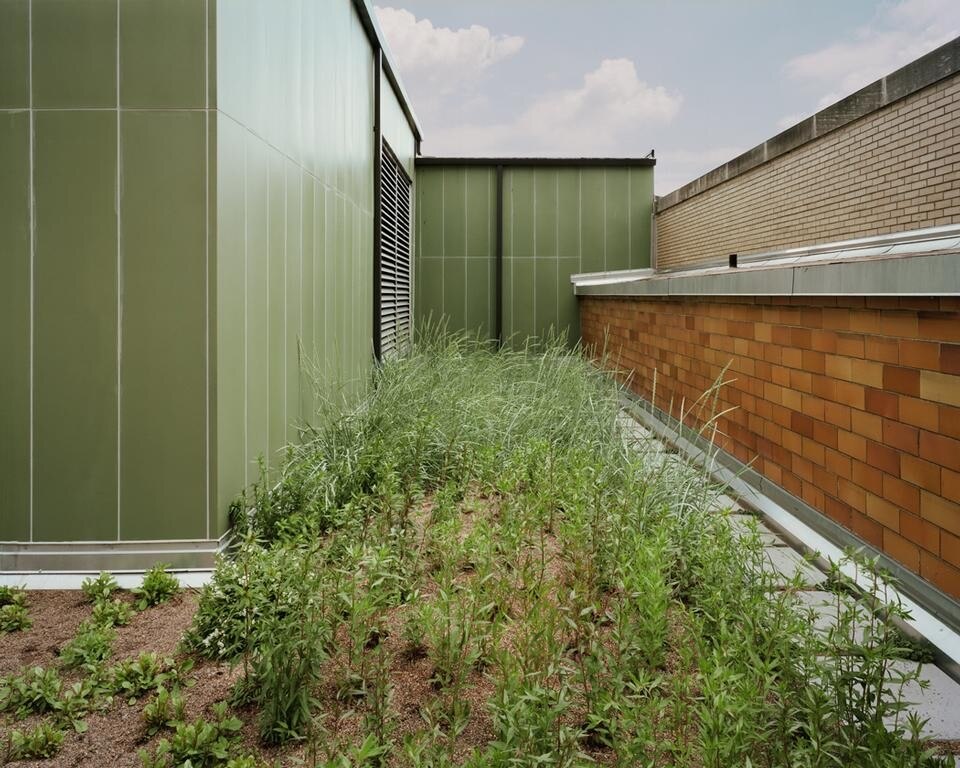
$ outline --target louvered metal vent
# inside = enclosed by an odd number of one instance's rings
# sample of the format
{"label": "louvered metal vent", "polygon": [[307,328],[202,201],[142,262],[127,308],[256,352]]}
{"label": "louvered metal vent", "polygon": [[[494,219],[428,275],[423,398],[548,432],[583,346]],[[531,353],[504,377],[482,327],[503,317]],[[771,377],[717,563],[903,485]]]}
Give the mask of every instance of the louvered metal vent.
{"label": "louvered metal vent", "polygon": [[384,141],[382,145],[380,183],[380,238],[378,324],[379,356],[383,361],[403,354],[409,349],[411,337],[411,240],[410,236],[411,206],[411,182],[394,154]]}

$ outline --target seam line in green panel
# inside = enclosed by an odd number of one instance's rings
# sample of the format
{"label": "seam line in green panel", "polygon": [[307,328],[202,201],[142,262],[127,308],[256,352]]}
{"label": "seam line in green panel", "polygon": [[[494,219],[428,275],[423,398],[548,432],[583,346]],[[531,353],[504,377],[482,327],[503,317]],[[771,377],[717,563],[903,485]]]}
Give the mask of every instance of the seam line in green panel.
{"label": "seam line in green panel", "polygon": [[244,490],[247,486],[248,448],[248,413],[249,409],[248,396],[248,277],[249,270],[248,259],[248,180],[247,176],[248,170],[247,153],[248,147],[247,129],[244,125],[242,136],[243,144],[243,161],[244,165],[243,176],[244,268],[243,337],[243,420],[243,482]]}
{"label": "seam line in green panel", "polygon": [[209,115],[209,110],[205,110],[204,124],[204,150],[205,178],[204,193],[205,197],[204,234],[205,241],[204,248],[204,373],[205,382],[204,403],[205,434],[204,441],[205,479],[205,498],[204,511],[206,538],[210,539],[210,473],[211,467],[210,444],[210,319],[209,282],[210,202],[209,198],[210,178]]}
{"label": "seam line in green panel", "polygon": [[29,286],[30,293],[29,302],[30,314],[29,323],[30,329],[29,418],[29,541],[34,541],[34,445],[35,441],[34,426],[35,396],[34,392],[35,378],[35,193],[34,167],[35,115],[33,107],[33,2],[30,0],[28,7],[28,94],[29,116],[29,213],[30,217],[29,226],[30,247]]}
{"label": "seam line in green panel", "polygon": [[123,283],[120,209],[121,203],[122,143],[120,101],[120,0],[116,2],[116,49],[115,53],[116,67],[116,186],[115,197],[117,250],[116,255],[117,275],[117,438],[116,498],[117,506],[116,514],[117,524],[116,539],[121,541],[121,483],[122,471],[121,467],[122,429],[122,383],[121,379],[122,361],[122,349]]}

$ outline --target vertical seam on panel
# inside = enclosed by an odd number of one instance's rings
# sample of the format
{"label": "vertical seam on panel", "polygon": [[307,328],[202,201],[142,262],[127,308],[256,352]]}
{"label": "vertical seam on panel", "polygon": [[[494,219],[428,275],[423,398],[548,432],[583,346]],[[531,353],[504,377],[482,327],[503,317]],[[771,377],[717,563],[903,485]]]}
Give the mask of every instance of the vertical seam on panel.
{"label": "vertical seam on panel", "polygon": [[559,336],[559,312],[560,308],[559,297],[560,272],[559,267],[559,220],[560,216],[559,193],[559,183],[560,169],[555,170],[555,251],[554,255],[555,271],[555,316],[556,324],[555,331]]}
{"label": "vertical seam on panel", "polygon": [[607,271],[607,170],[605,167],[602,172],[603,188],[603,212],[602,216],[603,224],[603,270]]}
{"label": "vertical seam on panel", "polygon": [[465,168],[464,171],[464,271],[463,283],[464,287],[464,299],[463,304],[464,316],[464,327],[465,331],[469,327],[468,304],[468,281],[467,277],[468,261],[467,261],[469,245],[468,227],[469,223],[468,188],[467,176],[469,172],[469,168]]}
{"label": "vertical seam on panel", "polygon": [[204,130],[205,152],[205,224],[204,228],[205,238],[204,276],[205,368],[205,499],[206,539],[210,538],[210,404],[210,308],[209,293],[210,289],[209,268],[210,214],[209,198],[210,182],[209,110],[205,110]]}
{"label": "vertical seam on panel", "polygon": [[300,409],[303,399],[302,394],[303,378],[301,352],[303,333],[303,317],[304,311],[302,298],[303,268],[303,232],[304,228],[303,213],[303,181],[302,174],[298,174],[299,246],[298,252],[299,256],[298,269],[298,325],[297,348],[297,361],[298,369],[297,373],[298,391],[297,406],[299,420],[300,416]]}
{"label": "vertical seam on panel", "polygon": [[266,362],[267,366],[266,377],[266,391],[267,395],[265,400],[267,424],[266,441],[266,452],[265,461],[268,473],[272,457],[271,446],[271,391],[270,387],[271,381],[271,313],[270,309],[271,297],[271,284],[270,280],[271,264],[271,224],[270,205],[271,195],[270,172],[270,157],[268,151],[266,170],[266,204],[265,208],[266,228],[265,255],[266,271],[266,345],[267,349]]}
{"label": "vertical seam on panel", "polygon": [[516,212],[513,207],[513,175],[511,172],[510,177],[510,335],[513,336],[517,329],[516,320],[514,316],[513,309],[517,302],[517,286],[516,275],[514,274],[513,267],[517,260],[517,243],[514,237],[514,223],[517,219]]}
{"label": "vertical seam on panel", "polygon": [[537,210],[537,178],[538,174],[536,169],[532,169],[531,173],[533,180],[533,214],[532,218],[533,230],[533,251],[531,255],[532,259],[533,303],[533,320],[532,327],[533,335],[536,336],[538,331],[537,318]]}
{"label": "vertical seam on panel", "polygon": [[35,400],[34,389],[36,360],[35,343],[36,332],[34,315],[35,309],[35,183],[34,179],[35,125],[35,113],[33,107],[33,83],[32,72],[33,54],[32,34],[33,30],[32,21],[33,0],[30,0],[28,7],[28,46],[29,154],[29,221],[30,241],[29,272],[29,332],[30,338],[29,353],[29,478],[28,539],[33,542],[34,518],[34,467],[35,427],[34,421]]}
{"label": "vertical seam on panel", "polygon": [[628,192],[628,205],[627,214],[628,236],[628,248],[626,265],[623,267],[628,269],[633,268],[632,255],[632,216],[633,212],[632,203],[632,184],[633,174],[632,170],[627,168]]}
{"label": "vertical seam on panel", "polygon": [[582,219],[582,169],[578,169],[578,255],[578,272],[582,272],[582,246],[583,242]]}
{"label": "vertical seam on panel", "polygon": [[205,349],[205,401],[204,405],[205,415],[205,501],[204,505],[206,538],[210,539],[211,527],[210,488],[211,480],[210,465],[211,461],[210,440],[210,305],[209,297],[210,287],[209,265],[210,219],[210,151],[209,132],[210,128],[209,113],[209,52],[210,38],[209,15],[209,0],[204,1],[204,37],[205,59],[204,84],[205,89],[204,98],[205,214],[204,295]]}
{"label": "vertical seam on panel", "polygon": [[247,180],[247,156],[248,140],[246,127],[243,131],[243,153],[244,163],[243,186],[243,234],[244,272],[243,337],[243,468],[242,474],[244,487],[247,487],[248,455],[248,352],[247,348],[248,342],[248,231],[247,200],[248,189]]}
{"label": "vertical seam on panel", "polygon": [[288,325],[287,321],[289,309],[288,302],[288,284],[287,273],[289,220],[288,207],[288,190],[287,173],[288,164],[285,159],[283,163],[284,211],[283,288],[284,293],[283,312],[284,324],[283,345],[283,422],[284,442],[287,442],[287,438],[289,426],[288,411],[288,360],[287,356],[288,346]]}
{"label": "vertical seam on panel", "polygon": [[121,160],[120,81],[120,0],[116,2],[116,50],[115,54],[116,82],[116,182],[115,204],[117,250],[116,255],[117,277],[117,309],[116,313],[117,327],[117,452],[116,474],[117,528],[116,537],[119,542],[121,535],[121,499],[122,425],[122,332],[123,310],[123,280],[120,209],[121,201]]}
{"label": "vertical seam on panel", "polygon": [[446,259],[445,248],[445,180],[446,168],[441,168],[441,215],[440,219],[441,223],[441,247],[440,251],[441,281],[441,296],[440,317],[437,322],[444,323],[446,312],[445,271],[445,263]]}

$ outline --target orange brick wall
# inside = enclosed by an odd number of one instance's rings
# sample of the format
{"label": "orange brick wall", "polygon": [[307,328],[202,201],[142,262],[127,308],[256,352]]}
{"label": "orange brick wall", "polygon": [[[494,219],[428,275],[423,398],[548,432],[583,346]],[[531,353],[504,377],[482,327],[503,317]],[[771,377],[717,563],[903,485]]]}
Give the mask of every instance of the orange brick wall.
{"label": "orange brick wall", "polygon": [[680,401],[694,402],[729,366],[716,410],[735,409],[720,420],[719,446],[956,598],[960,593],[960,298],[840,298],[718,297],[685,299],[582,297],[580,301],[584,344],[595,353],[605,344],[612,364],[631,374],[630,387],[644,399],[653,400],[654,371],[658,372],[655,404],[678,415]]}
{"label": "orange brick wall", "polygon": [[794,247],[960,222],[960,75],[952,76],[675,205],[659,212],[656,218],[657,265],[664,269],[726,259],[729,254]]}

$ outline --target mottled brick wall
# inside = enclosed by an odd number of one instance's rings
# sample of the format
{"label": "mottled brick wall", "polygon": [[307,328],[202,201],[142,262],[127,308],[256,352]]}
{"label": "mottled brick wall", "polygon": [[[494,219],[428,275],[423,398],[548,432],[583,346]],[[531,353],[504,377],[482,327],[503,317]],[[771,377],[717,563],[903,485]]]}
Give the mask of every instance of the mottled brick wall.
{"label": "mottled brick wall", "polygon": [[952,76],[675,205],[657,214],[657,264],[661,268],[687,266],[706,261],[725,260],[728,254],[793,247],[960,222],[960,75]]}
{"label": "mottled brick wall", "polygon": [[716,409],[735,409],[719,420],[721,432],[716,441],[734,456],[956,598],[960,592],[960,299],[914,298],[706,298],[672,299],[583,297],[580,301],[583,340],[594,351],[606,344],[611,363],[632,374],[630,387],[649,402],[657,371],[656,405],[677,415],[680,401],[693,402],[729,367]]}

